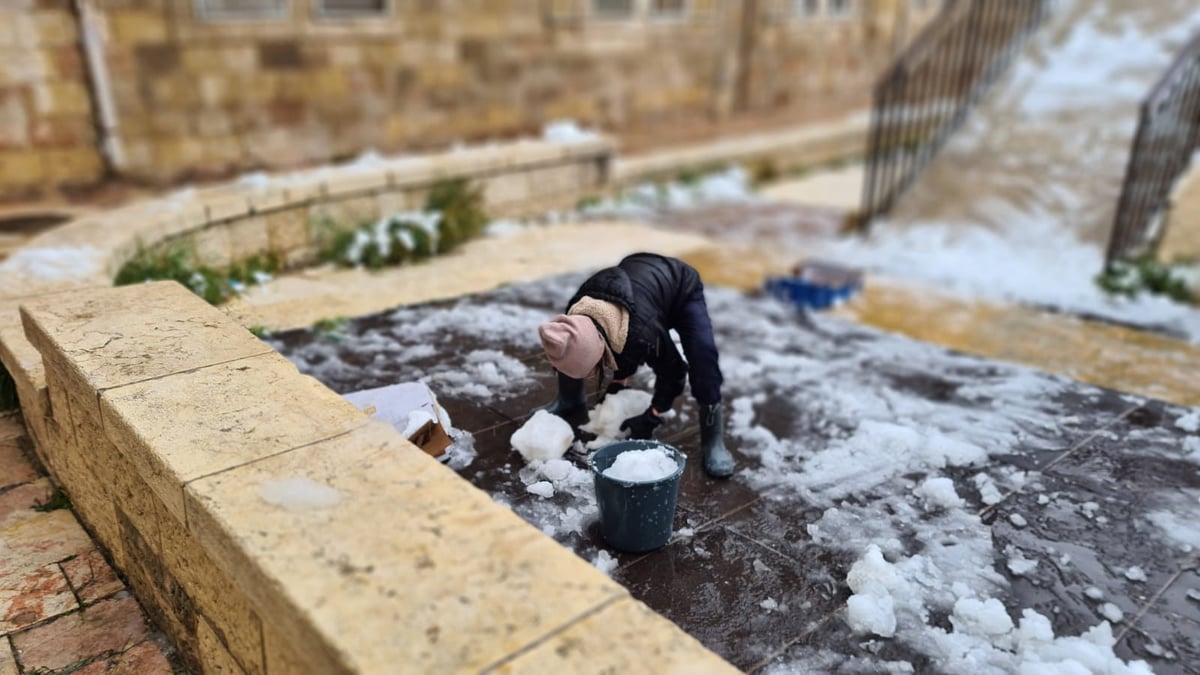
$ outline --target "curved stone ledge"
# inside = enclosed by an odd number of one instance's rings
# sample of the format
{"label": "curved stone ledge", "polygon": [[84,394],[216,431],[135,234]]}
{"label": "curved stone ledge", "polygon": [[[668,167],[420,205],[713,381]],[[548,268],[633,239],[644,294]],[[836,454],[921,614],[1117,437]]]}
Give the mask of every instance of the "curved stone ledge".
{"label": "curved stone ledge", "polygon": [[38,444],[84,521],[109,552],[151,614],[199,672],[292,673],[462,672],[493,668],[505,672],[547,672],[561,667],[703,673],[735,670],[666,620],[631,599],[623,588],[408,442],[388,425],[377,423],[270,350],[234,321],[172,281],[80,290],[31,298],[19,306],[25,332],[44,364],[51,417]]}

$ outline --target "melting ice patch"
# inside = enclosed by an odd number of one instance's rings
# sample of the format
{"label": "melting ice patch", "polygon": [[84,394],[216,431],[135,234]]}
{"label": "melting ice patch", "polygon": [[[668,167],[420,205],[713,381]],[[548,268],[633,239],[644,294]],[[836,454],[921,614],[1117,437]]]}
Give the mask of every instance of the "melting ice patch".
{"label": "melting ice patch", "polygon": [[259,488],[258,495],[266,502],[285,509],[295,511],[325,508],[337,505],[341,500],[341,494],[331,486],[303,477],[295,477],[264,482]]}

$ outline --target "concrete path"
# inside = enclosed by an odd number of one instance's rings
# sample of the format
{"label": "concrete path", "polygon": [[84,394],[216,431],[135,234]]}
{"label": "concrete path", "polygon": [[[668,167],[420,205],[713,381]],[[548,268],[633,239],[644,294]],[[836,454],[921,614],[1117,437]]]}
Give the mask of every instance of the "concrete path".
{"label": "concrete path", "polygon": [[0,415],[0,675],[70,672],[79,675],[167,675],[182,670],[169,659],[173,653],[164,636],[151,628],[139,605],[76,519],[68,504],[51,501],[55,496],[50,480],[33,459],[33,451],[19,414]]}
{"label": "concrete path", "polygon": [[815,171],[796,178],[789,178],[769,184],[758,191],[760,195],[773,201],[810,206],[834,208],[849,212],[857,211],[860,206],[863,187],[864,169],[863,164],[852,164],[842,167]]}
{"label": "concrete path", "polygon": [[244,326],[280,330],[310,326],[321,320],[365,315],[398,306],[483,291],[505,284],[531,280],[575,270],[608,266],[629,253],[646,250],[675,256],[710,245],[709,240],[695,233],[670,232],[625,222],[590,222],[529,227],[510,235],[478,239],[465,245],[460,251],[416,264],[375,271],[326,267],[312,269],[277,279],[225,305],[224,309]]}

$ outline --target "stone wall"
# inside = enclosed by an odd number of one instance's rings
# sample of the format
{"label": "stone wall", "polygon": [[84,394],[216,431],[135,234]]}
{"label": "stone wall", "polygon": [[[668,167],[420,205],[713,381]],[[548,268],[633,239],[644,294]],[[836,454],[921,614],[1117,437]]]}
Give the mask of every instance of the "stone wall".
{"label": "stone wall", "polygon": [[[866,105],[871,81],[907,36],[932,15],[938,3],[891,0],[816,0],[813,16],[792,0],[688,0],[682,13],[655,11],[661,0],[630,0],[628,14],[596,14],[591,0],[391,0],[383,13],[333,17],[318,10],[327,0],[275,0],[281,11],[242,17],[201,11],[221,0],[91,0],[111,85],[119,176],[157,184],[259,168],[289,167],[347,158],[369,148],[397,152],[539,131],[550,120],[569,118],[617,133],[661,134],[667,140],[676,129],[755,116],[829,116]],[[100,161],[94,150],[68,164],[42,152],[25,158],[42,172],[23,171],[11,162],[0,176],[0,198],[23,186],[97,179]],[[56,111],[69,112],[83,150],[95,141],[76,123],[89,117],[86,83],[77,55],[63,71],[47,71]],[[54,18],[69,53],[77,54],[77,28],[66,9],[42,10],[33,7],[68,5],[68,1],[28,0],[13,16]],[[49,108],[27,113],[39,124]]]}
{"label": "stone wall", "polygon": [[27,300],[20,305],[24,331],[44,364],[50,406],[32,427],[38,454],[69,494],[77,513],[107,551],[157,625],[167,633],[193,673],[236,675],[309,673],[478,672],[489,666],[510,672],[564,672],[568,671],[730,673],[737,671],[675,626],[631,598],[626,590],[404,439],[388,425],[374,421],[295,367],[222,313],[171,281],[116,288],[77,290]]}
{"label": "stone wall", "polygon": [[96,142],[83,56],[80,49],[78,25],[72,12],[70,0],[7,0],[0,4],[0,198],[35,195],[49,185],[64,187],[92,184],[102,177],[104,170]]}

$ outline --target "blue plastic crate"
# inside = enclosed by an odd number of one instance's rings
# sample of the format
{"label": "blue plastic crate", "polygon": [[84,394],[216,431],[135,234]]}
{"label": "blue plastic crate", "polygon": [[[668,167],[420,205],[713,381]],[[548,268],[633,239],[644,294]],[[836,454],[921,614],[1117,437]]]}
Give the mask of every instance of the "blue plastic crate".
{"label": "blue plastic crate", "polygon": [[792,277],[774,277],[766,279],[765,290],[771,296],[799,307],[815,309],[824,309],[847,300],[860,291],[862,286],[862,274],[859,270],[821,261],[808,261],[796,267]]}

